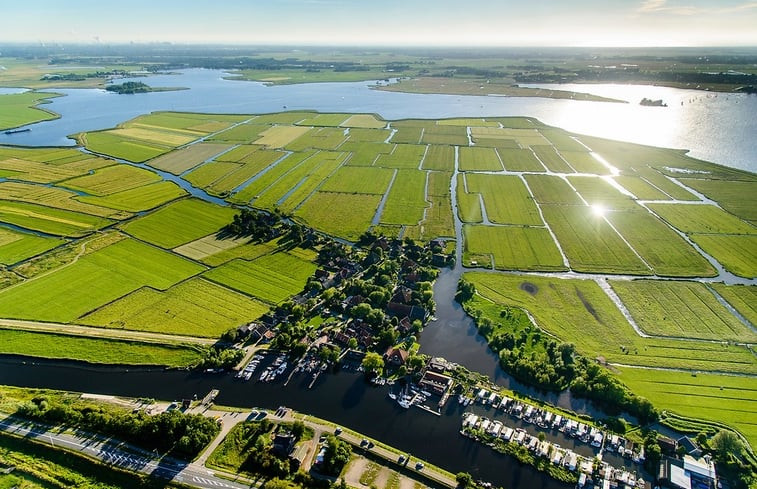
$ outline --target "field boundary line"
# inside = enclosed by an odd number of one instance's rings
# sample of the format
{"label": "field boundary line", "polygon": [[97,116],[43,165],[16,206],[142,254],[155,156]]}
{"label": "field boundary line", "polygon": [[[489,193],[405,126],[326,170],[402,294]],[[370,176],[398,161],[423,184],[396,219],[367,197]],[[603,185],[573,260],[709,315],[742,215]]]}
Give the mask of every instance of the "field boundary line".
{"label": "field boundary line", "polygon": [[118,340],[135,341],[162,344],[171,344],[188,343],[202,345],[214,345],[218,340],[211,338],[205,338],[149,332],[78,325],[70,324],[10,319],[0,319],[0,329],[20,330],[34,332],[60,334],[70,336],[79,336]]}

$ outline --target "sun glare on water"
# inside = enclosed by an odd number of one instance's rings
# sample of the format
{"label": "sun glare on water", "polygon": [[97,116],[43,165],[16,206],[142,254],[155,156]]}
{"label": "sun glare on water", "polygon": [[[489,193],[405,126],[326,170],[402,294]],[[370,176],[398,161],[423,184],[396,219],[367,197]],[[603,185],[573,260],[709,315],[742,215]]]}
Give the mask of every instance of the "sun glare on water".
{"label": "sun glare on water", "polygon": [[606,211],[605,207],[600,204],[592,204],[591,207],[592,212],[595,216],[600,217],[604,217],[606,213]]}

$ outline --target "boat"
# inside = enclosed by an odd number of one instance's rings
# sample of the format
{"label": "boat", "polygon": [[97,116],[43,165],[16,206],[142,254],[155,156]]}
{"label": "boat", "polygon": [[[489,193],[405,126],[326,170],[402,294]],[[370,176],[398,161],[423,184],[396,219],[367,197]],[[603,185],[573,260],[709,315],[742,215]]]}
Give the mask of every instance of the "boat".
{"label": "boat", "polygon": [[25,128],[27,129],[20,129],[10,130],[6,130],[5,133],[6,135],[10,135],[20,133],[29,132],[32,130],[29,128]]}
{"label": "boat", "polygon": [[398,399],[397,398],[396,394],[395,394],[391,392],[390,391],[388,395],[390,399],[394,400]]}
{"label": "boat", "polygon": [[411,405],[411,404],[408,399],[404,397],[398,400],[398,402],[399,406],[405,409],[408,409]]}

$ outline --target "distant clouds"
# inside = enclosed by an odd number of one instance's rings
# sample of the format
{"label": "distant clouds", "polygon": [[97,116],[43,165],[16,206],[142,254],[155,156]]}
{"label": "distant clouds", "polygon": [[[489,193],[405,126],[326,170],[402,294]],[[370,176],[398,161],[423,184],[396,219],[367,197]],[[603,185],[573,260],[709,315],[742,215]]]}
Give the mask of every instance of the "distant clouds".
{"label": "distant clouds", "polygon": [[100,0],[26,0],[19,2],[3,2],[0,18],[0,41],[113,43],[128,42],[169,42],[292,45],[330,45],[557,46],[612,46],[757,45],[757,1],[739,0],[470,0],[463,2],[457,0],[225,0],[219,3],[202,0],[131,0],[127,2],[104,2]]}

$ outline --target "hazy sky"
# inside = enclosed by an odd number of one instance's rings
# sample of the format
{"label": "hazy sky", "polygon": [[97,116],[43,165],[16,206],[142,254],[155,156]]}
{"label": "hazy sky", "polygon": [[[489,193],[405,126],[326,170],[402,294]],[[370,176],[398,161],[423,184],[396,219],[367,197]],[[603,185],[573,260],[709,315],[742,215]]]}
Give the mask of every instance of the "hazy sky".
{"label": "hazy sky", "polygon": [[58,0],[2,0],[0,7],[0,41],[123,42],[148,42],[155,41],[254,44],[377,45],[475,45],[639,46],[757,45],[757,1],[738,0],[378,0]]}

